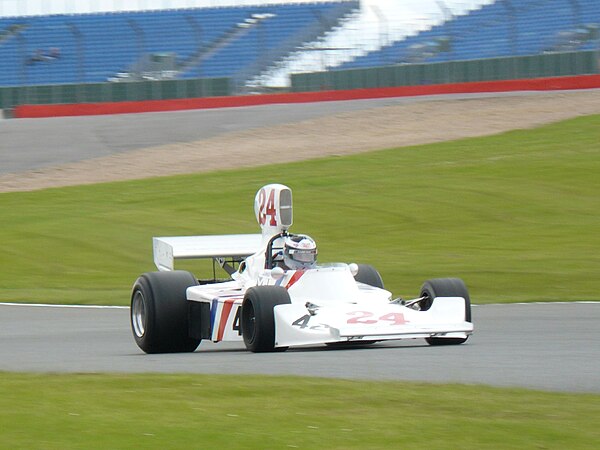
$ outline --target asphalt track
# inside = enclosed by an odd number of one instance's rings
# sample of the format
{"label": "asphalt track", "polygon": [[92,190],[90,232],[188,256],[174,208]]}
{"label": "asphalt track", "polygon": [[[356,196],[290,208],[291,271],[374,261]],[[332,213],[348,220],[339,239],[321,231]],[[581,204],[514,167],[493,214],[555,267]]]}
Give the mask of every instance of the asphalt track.
{"label": "asphalt track", "polygon": [[76,373],[183,373],[293,375],[355,379],[411,381],[445,383],[481,384],[502,387],[519,387],[553,391],[600,393],[600,302],[582,303],[512,304],[475,306],[472,311],[476,332],[464,345],[445,347],[430,347],[423,340],[395,341],[351,349],[333,349],[323,346],[293,348],[284,353],[254,354],[246,351],[243,343],[222,343],[202,342],[196,353],[145,355],[135,344],[129,328],[129,308],[100,308],[0,305],[0,371]]}
{"label": "asphalt track", "polygon": [[6,120],[0,123],[0,174],[39,169],[44,167],[80,161],[138,149],[167,144],[191,142],[233,132],[270,125],[280,125],[342,112],[359,110],[380,105],[394,104],[398,99],[329,102],[291,105],[271,105],[248,107],[154,113],[81,117],[59,117],[55,118]]}
{"label": "asphalt track", "polygon": [[292,123],[339,113],[357,111],[375,107],[419,102],[433,100],[475,98],[520,95],[519,93],[488,94],[453,94],[433,96],[407,97],[296,104],[278,104],[247,107],[136,114],[7,120],[0,121],[0,175],[64,164],[150,147],[168,144],[192,142],[248,129]]}

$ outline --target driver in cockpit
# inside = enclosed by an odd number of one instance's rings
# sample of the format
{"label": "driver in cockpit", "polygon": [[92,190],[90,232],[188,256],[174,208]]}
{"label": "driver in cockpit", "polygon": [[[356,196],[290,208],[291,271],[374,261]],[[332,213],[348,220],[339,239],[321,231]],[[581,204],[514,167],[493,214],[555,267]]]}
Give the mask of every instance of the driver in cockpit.
{"label": "driver in cockpit", "polygon": [[283,256],[283,260],[277,265],[286,270],[304,270],[313,268],[316,266],[317,254],[317,246],[315,241],[307,235],[300,234],[296,235],[284,236]]}

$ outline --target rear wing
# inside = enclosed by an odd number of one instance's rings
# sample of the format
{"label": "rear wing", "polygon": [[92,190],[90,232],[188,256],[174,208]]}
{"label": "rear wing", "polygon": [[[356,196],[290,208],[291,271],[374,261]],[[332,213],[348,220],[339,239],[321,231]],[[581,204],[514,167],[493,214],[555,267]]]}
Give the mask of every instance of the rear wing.
{"label": "rear wing", "polygon": [[153,237],[153,246],[154,262],[159,271],[170,271],[174,270],[175,259],[221,258],[244,258],[258,252],[261,248],[263,243],[261,234],[245,234],[241,235],[188,236],[172,237]]}

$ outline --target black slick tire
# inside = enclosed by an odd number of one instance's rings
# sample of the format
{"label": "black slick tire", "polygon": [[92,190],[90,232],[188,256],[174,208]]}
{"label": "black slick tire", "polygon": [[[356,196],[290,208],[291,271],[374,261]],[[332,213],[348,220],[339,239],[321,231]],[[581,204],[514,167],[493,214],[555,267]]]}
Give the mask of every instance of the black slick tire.
{"label": "black slick tire", "polygon": [[199,345],[200,339],[189,337],[189,306],[186,297],[186,289],[191,286],[198,285],[198,281],[191,273],[184,271],[172,271],[170,272],[151,272],[141,275],[136,281],[133,287],[131,299],[130,319],[133,335],[136,343],[145,353],[164,353],[193,352]]}
{"label": "black slick tire", "polygon": [[281,304],[290,304],[291,302],[288,292],[285,288],[277,286],[257,286],[248,289],[244,297],[241,313],[241,325],[243,338],[247,349],[255,353],[262,352],[285,351],[288,347],[275,347],[275,330],[274,307]]}
{"label": "black slick tire", "polygon": [[[470,297],[465,283],[460,278],[439,278],[426,281],[421,288],[420,293],[420,297],[427,297],[421,303],[421,310],[429,310],[435,297],[463,297],[465,300],[465,320],[471,323],[471,310]],[[429,344],[437,346],[442,345],[456,345],[461,344],[467,341],[468,337],[464,338],[454,338],[430,337],[425,339]]]}
{"label": "black slick tire", "polygon": [[379,288],[384,289],[384,284],[382,278],[377,270],[373,266],[364,264],[358,264],[358,272],[354,277],[356,281],[375,287]]}

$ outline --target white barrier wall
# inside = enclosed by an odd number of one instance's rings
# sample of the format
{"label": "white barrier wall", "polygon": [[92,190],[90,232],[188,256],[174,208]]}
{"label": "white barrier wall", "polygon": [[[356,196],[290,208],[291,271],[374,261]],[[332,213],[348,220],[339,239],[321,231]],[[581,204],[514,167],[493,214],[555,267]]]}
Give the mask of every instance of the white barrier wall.
{"label": "white barrier wall", "polygon": [[[55,14],[66,14],[117,11],[134,11],[141,10],[201,7],[215,7],[249,5],[298,3],[315,3],[332,0],[0,0],[0,17]],[[433,15],[442,16],[447,13],[460,14],[484,4],[492,3],[496,0],[362,0],[362,9],[370,15],[382,13],[387,21],[391,22],[407,14],[413,17],[415,13],[421,14],[417,19],[422,22]]]}

